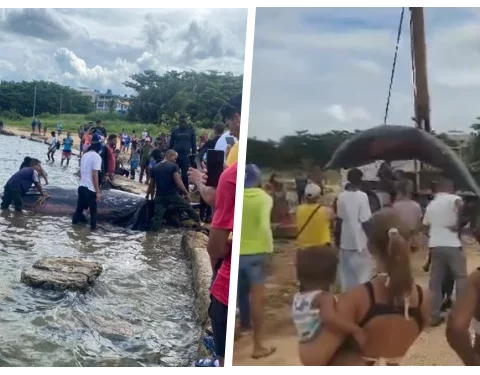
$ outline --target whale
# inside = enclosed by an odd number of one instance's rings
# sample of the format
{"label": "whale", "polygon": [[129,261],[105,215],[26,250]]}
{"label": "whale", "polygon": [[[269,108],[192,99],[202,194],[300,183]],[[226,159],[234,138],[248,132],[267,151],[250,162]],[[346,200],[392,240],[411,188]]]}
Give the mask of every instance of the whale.
{"label": "whale", "polygon": [[[100,198],[97,204],[97,218],[98,222],[104,222],[134,230],[146,231],[150,229],[151,221],[154,215],[154,201],[150,200],[146,200],[143,196],[115,189],[109,189],[107,190],[102,190]],[[42,200],[39,192],[34,189],[30,190],[23,198],[24,206],[25,210],[50,216],[73,216],[76,209],[78,195],[76,186],[48,185],[43,187],[43,190],[49,194],[48,199]],[[174,225],[178,225],[178,221],[175,221],[175,208],[171,206],[164,217],[168,224]],[[198,203],[191,203],[194,208],[198,207]]]}
{"label": "whale", "polygon": [[338,147],[324,169],[348,169],[372,163],[379,160],[389,161],[418,160],[441,170],[448,177],[458,182],[462,189],[470,190],[476,197],[480,197],[480,188],[468,169],[459,156],[446,144],[434,135],[421,129],[410,126],[394,125],[382,125],[359,132]]}

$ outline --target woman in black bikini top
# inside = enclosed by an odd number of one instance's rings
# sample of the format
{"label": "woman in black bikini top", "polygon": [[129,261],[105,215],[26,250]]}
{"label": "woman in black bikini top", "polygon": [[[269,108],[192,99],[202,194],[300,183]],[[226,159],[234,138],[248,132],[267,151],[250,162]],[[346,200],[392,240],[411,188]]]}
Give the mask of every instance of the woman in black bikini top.
{"label": "woman in black bikini top", "polygon": [[315,365],[398,365],[408,350],[429,322],[430,312],[430,299],[428,291],[415,284],[410,262],[409,231],[392,208],[379,211],[373,216],[367,228],[368,246],[370,253],[376,262],[377,276],[367,283],[356,286],[339,298],[337,306],[338,313],[361,326],[364,330],[366,341],[362,348],[351,344],[351,339],[337,332],[329,331],[327,327],[323,330],[315,348],[316,358]]}

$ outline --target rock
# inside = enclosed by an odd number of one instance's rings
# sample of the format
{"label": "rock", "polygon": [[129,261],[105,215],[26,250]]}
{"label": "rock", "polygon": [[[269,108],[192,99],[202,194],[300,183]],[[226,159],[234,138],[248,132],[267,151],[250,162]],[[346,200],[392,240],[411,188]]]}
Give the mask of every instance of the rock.
{"label": "rock", "polygon": [[132,325],[128,322],[116,319],[111,317],[107,318],[104,318],[100,316],[89,316],[89,324],[93,326],[101,335],[113,338],[114,339],[123,339],[133,337],[135,333]]}
{"label": "rock", "polygon": [[103,270],[101,265],[95,262],[91,262],[73,258],[46,258],[36,262],[30,269],[23,270],[21,276],[21,282],[34,287],[38,287],[48,289],[63,290],[86,291],[96,280]]}
{"label": "rock", "polygon": [[193,285],[196,297],[195,299],[196,307],[200,322],[203,324],[208,320],[208,308],[210,304],[210,293],[209,289],[212,277],[212,270],[209,256],[207,250],[208,237],[201,232],[189,231],[182,237],[182,247],[186,252],[191,261],[193,274]]}
{"label": "rock", "polygon": [[[183,236],[181,246],[186,252],[191,261],[193,277],[193,285],[195,292],[195,305],[200,323],[205,328],[210,325],[208,313],[208,309],[210,304],[210,287],[212,279],[212,269],[209,256],[207,250],[208,236],[200,232],[190,231]],[[203,330],[197,354],[199,358],[209,357],[211,355],[206,350],[203,344],[203,339],[205,330]]]}

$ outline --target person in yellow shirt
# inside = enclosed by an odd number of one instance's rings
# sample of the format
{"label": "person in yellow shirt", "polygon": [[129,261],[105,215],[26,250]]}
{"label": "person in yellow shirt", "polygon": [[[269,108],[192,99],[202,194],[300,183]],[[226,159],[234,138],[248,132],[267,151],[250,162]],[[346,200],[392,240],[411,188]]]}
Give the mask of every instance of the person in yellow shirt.
{"label": "person in yellow shirt", "polygon": [[273,251],[273,237],[271,227],[271,212],[273,205],[273,198],[261,188],[261,172],[255,164],[246,164],[245,175],[243,209],[238,280],[238,304],[240,312],[240,333],[249,329],[252,322],[254,344],[252,358],[265,358],[275,352],[275,348],[263,346],[264,334],[264,307],[266,268],[269,256]]}
{"label": "person in yellow shirt", "polygon": [[305,203],[298,206],[296,212],[297,240],[299,248],[303,249],[311,247],[321,247],[332,243],[331,229],[334,218],[333,211],[318,202],[321,193],[321,189],[317,184],[309,183],[305,189]]}
{"label": "person in yellow shirt", "polygon": [[238,162],[238,158],[239,142],[236,142],[232,147],[228,146],[227,151],[227,157],[226,162],[227,166],[233,165],[234,163]]}

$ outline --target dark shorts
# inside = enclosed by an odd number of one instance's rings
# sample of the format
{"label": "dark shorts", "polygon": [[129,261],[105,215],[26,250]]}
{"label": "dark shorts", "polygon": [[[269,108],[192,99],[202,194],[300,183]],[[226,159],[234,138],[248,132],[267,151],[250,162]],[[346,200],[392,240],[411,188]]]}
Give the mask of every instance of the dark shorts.
{"label": "dark shorts", "polygon": [[69,151],[65,151],[65,149],[62,153],[62,158],[70,159],[71,157],[71,153],[73,152]]}
{"label": "dark shorts", "polygon": [[241,274],[248,282],[249,285],[254,285],[265,284],[266,276],[266,267],[269,254],[259,254],[255,255],[241,255],[239,259],[239,275]]}
{"label": "dark shorts", "polygon": [[122,140],[120,143],[121,146],[124,146],[125,144]]}
{"label": "dark shorts", "polygon": [[220,357],[225,357],[226,335],[227,331],[228,311],[228,306],[225,305],[217,300],[215,297],[211,296],[211,302],[209,311],[212,327],[215,348],[216,354]]}

